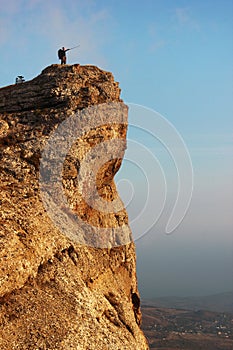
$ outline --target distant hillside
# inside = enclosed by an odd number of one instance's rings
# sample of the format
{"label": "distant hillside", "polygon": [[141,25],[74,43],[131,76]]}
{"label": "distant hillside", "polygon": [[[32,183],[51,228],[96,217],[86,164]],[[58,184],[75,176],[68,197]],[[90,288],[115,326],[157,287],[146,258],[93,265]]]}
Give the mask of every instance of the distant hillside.
{"label": "distant hillside", "polygon": [[148,300],[143,300],[143,305],[151,305],[159,307],[170,308],[196,310],[205,310],[219,312],[224,312],[233,313],[233,291],[230,292],[222,293],[207,296],[197,297],[167,297],[155,298]]}

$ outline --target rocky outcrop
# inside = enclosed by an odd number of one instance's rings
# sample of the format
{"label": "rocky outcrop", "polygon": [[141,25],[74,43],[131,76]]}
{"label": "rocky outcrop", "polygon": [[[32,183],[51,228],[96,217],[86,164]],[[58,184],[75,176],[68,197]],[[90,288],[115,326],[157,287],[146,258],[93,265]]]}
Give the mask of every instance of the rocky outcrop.
{"label": "rocky outcrop", "polygon": [[31,81],[0,89],[0,166],[1,170],[0,263],[0,346],[1,350],[28,349],[91,349],[95,350],[114,349],[149,349],[140,327],[141,317],[135,265],[135,248],[131,238],[127,215],[118,196],[113,177],[120,167],[126,144],[127,120],[127,108],[120,99],[120,89],[111,74],[93,66],[68,66],[52,65]]}

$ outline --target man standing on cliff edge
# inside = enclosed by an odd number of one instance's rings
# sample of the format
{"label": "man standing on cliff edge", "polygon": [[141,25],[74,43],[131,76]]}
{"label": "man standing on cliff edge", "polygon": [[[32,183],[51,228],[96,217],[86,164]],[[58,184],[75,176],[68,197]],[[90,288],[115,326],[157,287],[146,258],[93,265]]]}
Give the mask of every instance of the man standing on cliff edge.
{"label": "man standing on cliff edge", "polygon": [[58,57],[61,61],[61,64],[66,64],[66,51],[67,51],[71,49],[65,49],[63,46],[62,48],[58,50]]}

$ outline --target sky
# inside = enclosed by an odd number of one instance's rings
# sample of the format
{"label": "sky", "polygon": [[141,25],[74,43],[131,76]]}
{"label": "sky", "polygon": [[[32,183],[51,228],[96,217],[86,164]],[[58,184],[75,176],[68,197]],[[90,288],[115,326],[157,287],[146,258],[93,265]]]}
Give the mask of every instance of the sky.
{"label": "sky", "polygon": [[[1,48],[0,87],[13,84],[17,75],[23,75],[27,81],[38,75],[48,65],[58,63],[57,48],[81,45],[78,49],[68,52],[68,63],[93,64],[113,73],[121,88],[121,96],[125,102],[131,104],[129,111],[128,149],[121,169],[116,178],[121,195],[127,206],[137,249],[137,267],[139,288],[142,298],[175,295],[179,296],[204,295],[233,290],[232,264],[233,260],[233,223],[232,214],[233,204],[232,123],[233,69],[232,65],[233,51],[233,0],[148,0],[140,1],[88,0],[84,1],[0,0],[0,40]],[[176,201],[179,181],[182,189],[187,192],[191,190],[193,180],[192,198],[189,207],[187,198],[182,222],[170,234],[166,233],[166,226]],[[175,142],[183,142],[191,159],[193,174],[193,179],[184,164],[179,163],[179,155],[175,145],[169,144],[169,131],[171,126]],[[151,135],[144,125],[154,128],[154,120],[165,122],[165,134],[156,131]],[[139,165],[130,158],[140,154],[135,142],[143,149]],[[140,128],[135,127],[137,111],[141,115]],[[148,222],[152,217],[153,225],[148,228]],[[151,171],[149,164],[155,166]]]}

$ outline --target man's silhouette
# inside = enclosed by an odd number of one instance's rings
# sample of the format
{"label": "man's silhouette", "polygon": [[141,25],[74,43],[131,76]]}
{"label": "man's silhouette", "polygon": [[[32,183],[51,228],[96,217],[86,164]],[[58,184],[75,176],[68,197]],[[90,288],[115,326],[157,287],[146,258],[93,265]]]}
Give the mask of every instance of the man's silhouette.
{"label": "man's silhouette", "polygon": [[65,47],[62,47],[62,48],[58,50],[58,56],[61,61],[61,64],[66,64],[66,51],[67,51],[71,49],[65,49]]}

